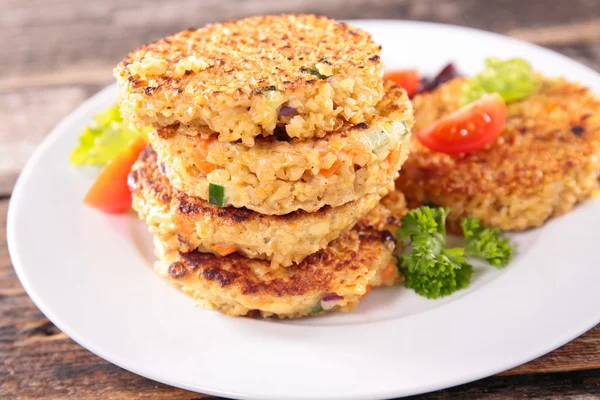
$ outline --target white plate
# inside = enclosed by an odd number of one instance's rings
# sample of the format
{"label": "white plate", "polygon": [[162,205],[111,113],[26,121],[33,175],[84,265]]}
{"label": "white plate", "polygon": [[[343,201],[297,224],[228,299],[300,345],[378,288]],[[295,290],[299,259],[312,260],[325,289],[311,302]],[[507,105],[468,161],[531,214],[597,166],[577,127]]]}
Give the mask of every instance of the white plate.
{"label": "white plate", "polygon": [[[94,113],[115,101],[115,89],[111,86],[89,100],[62,122],[37,150],[22,173],[11,200],[8,221],[8,239],[13,263],[25,289],[45,315],[82,346],[115,364],[148,378],[186,389],[228,397],[274,399],[363,399],[396,397],[440,389],[478,379],[518,365],[559,347],[600,322],[600,256],[597,232],[600,221],[600,201],[589,200],[564,217],[553,220],[540,229],[513,236],[517,247],[516,259],[503,271],[487,268],[477,272],[471,288],[439,301],[426,300],[401,287],[373,291],[354,313],[283,322],[228,317],[196,307],[193,301],[159,278],[150,267],[152,257],[145,228],[132,214],[110,217],[83,206],[81,200],[93,179],[67,163],[68,155],[83,127]],[[540,71],[581,81],[600,93],[600,78],[595,72],[571,60],[547,50],[498,35],[457,27],[415,22],[359,21],[353,23],[373,33],[384,49],[384,58],[389,67],[415,67],[430,75],[453,59],[460,70],[471,75],[481,69],[485,56],[526,57]]]}

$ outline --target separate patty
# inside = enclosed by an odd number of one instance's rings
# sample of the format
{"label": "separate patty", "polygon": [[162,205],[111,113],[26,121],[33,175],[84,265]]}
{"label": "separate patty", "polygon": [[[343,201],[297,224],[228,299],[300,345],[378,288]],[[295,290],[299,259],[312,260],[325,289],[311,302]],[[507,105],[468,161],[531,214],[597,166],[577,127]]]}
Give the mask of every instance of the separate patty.
{"label": "separate patty", "polygon": [[185,252],[198,249],[203,252],[223,253],[229,251],[236,251],[244,257],[270,260],[273,268],[301,262],[305,257],[324,248],[332,241],[351,228],[363,217],[378,204],[381,196],[375,194],[365,196],[354,201],[335,208],[327,206],[313,213],[299,211],[280,216],[263,215],[249,210],[230,207],[223,208],[215,206],[200,198],[190,196],[172,188],[168,180],[159,170],[155,153],[149,147],[134,165],[129,178],[129,183],[133,196],[133,206],[140,218],[146,221],[152,233],[170,248]]}
{"label": "separate patty", "polygon": [[395,245],[394,237],[385,227],[391,221],[397,221],[397,217],[380,205],[352,230],[343,234],[326,248],[304,259],[300,264],[285,268],[272,269],[268,261],[249,259],[237,254],[222,257],[200,252],[182,253],[170,249],[158,240],[155,240],[158,259],[155,268],[157,272],[182,289],[186,293],[198,300],[201,305],[232,316],[259,315],[266,317],[293,318],[323,313],[319,308],[322,299],[332,295],[340,296],[329,311],[351,311],[368,291],[369,287],[388,286],[401,281],[393,252]]}
{"label": "separate patty", "polygon": [[205,199],[209,198],[209,182],[224,187],[225,204],[239,208],[244,207],[268,215],[284,215],[300,209],[309,212],[314,212],[327,205],[337,207],[370,194],[386,195],[408,153],[410,132],[413,122],[412,108],[404,89],[386,81],[386,95],[377,105],[376,112],[358,125],[345,124],[341,129],[322,138],[305,140],[271,137],[257,140],[253,147],[194,136],[180,134],[166,128],[150,134],[150,141],[165,169],[166,174],[174,187],[183,192]]}
{"label": "separate patty", "polygon": [[180,125],[183,131],[194,132],[203,125],[218,133],[220,140],[230,142],[241,140],[251,147],[256,136],[273,134],[277,125],[284,127],[290,137],[305,138],[320,137],[339,128],[345,122],[360,123],[382,97],[383,66],[380,57],[381,47],[373,42],[371,35],[350,25],[315,15],[280,15],[253,17],[241,20],[209,25],[197,30],[187,30],[143,46],[129,54],[116,68],[114,74],[117,79],[121,111],[124,117],[142,127],[153,124],[159,126]]}
{"label": "separate patty", "polygon": [[[448,218],[452,229],[457,231],[460,218],[470,215],[481,219],[483,224],[507,230],[520,230],[541,225],[548,219],[571,210],[574,205],[590,196],[596,188],[600,164],[600,102],[586,87],[560,79],[544,79],[540,89],[536,94],[509,104],[506,126],[499,137],[484,149],[470,154],[450,155],[433,152],[421,145],[416,139],[412,142],[410,155],[403,167],[396,186],[404,193],[411,208],[429,202],[452,209]],[[417,96],[413,101],[415,109],[415,129],[422,129],[441,117],[459,108],[461,89],[465,79],[455,79],[432,92]]]}

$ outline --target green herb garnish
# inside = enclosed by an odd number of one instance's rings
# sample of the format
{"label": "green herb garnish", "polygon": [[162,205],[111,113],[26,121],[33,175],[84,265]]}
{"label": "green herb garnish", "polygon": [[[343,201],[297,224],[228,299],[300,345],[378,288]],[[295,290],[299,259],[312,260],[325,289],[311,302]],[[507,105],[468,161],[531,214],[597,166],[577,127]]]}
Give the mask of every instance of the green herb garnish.
{"label": "green herb garnish", "polygon": [[473,270],[472,266],[468,264],[464,258],[463,249],[459,248],[446,248],[446,237],[445,222],[448,210],[443,208],[422,207],[418,209],[409,211],[402,219],[402,227],[397,231],[397,235],[400,240],[410,239],[412,249],[410,253],[402,255],[400,259],[400,269],[406,280],[406,286],[415,290],[418,294],[431,298],[436,298],[448,295],[469,285]]}
{"label": "green herb garnish", "polygon": [[126,127],[124,123],[117,105],[114,105],[94,115],[93,121],[90,125],[85,127],[79,137],[79,143],[72,151],[69,158],[71,163],[77,166],[88,165],[103,165],[112,159],[138,135],[148,133],[149,128],[141,130]]}
{"label": "green herb garnish", "polygon": [[330,77],[325,75],[324,75],[319,72],[315,66],[311,67],[302,67],[301,66],[300,71],[304,73],[308,73],[315,76],[320,79],[324,80]]}
{"label": "green herb garnish", "polygon": [[503,60],[496,58],[487,58],[485,62],[486,67],[481,73],[473,77],[467,81],[463,88],[461,103],[465,105],[472,102],[489,93],[499,93],[506,103],[521,99],[530,95],[537,91],[540,85],[530,64],[525,60],[521,58],[515,58],[507,60]]}
{"label": "green herb garnish", "polygon": [[464,251],[466,256],[477,258],[485,260],[491,265],[497,267],[503,267],[507,265],[511,258],[513,250],[510,246],[508,239],[500,236],[500,230],[482,227],[479,220],[468,216],[461,221],[461,225],[466,242]]}
{"label": "green herb garnish", "polygon": [[223,207],[224,205],[224,187],[220,185],[209,183],[209,201],[210,203],[219,207]]}
{"label": "green herb garnish", "polygon": [[438,207],[425,206],[409,211],[402,219],[402,226],[397,232],[398,239],[408,242],[413,250],[400,256],[399,261],[399,268],[406,280],[406,286],[415,290],[418,294],[431,298],[439,298],[453,293],[458,290],[468,287],[473,273],[473,268],[464,257],[473,257],[486,260],[493,266],[504,266],[509,262],[512,252],[508,239],[501,237],[498,229],[482,228],[478,220],[470,217],[463,220],[462,224],[465,235],[466,243],[466,248],[447,248],[445,223],[449,210]]}

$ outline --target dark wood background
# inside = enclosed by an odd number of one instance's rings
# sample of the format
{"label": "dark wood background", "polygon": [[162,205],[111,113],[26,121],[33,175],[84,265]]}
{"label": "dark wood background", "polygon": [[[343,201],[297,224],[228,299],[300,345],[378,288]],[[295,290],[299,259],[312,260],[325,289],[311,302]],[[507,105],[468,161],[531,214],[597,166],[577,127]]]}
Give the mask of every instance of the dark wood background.
{"label": "dark wood background", "polygon": [[[6,213],[14,180],[34,148],[57,123],[84,100],[112,81],[111,69],[132,48],[170,33],[215,21],[269,13],[296,12],[313,12],[337,18],[390,18],[435,21],[475,27],[506,34],[546,46],[582,62],[600,72],[600,0],[329,0],[190,0],[174,1],[128,0],[0,0],[0,399],[193,399],[205,396],[165,386],[135,375],[110,364],[77,345],[45,318],[26,295],[14,274],[6,243]],[[574,341],[548,355],[500,375],[455,388],[417,397],[423,399],[508,399],[517,398],[540,399],[600,399],[600,325]]]}

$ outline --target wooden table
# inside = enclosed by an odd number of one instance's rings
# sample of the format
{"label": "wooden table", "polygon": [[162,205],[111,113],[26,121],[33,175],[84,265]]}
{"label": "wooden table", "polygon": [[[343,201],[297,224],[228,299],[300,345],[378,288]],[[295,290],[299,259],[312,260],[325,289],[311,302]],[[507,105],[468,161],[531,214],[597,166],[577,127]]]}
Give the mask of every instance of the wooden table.
{"label": "wooden table", "polygon": [[[243,1],[239,0],[170,1],[76,0],[2,0],[0,16],[0,200],[0,399],[69,398],[84,399],[193,399],[206,397],[150,381],[112,365],[77,345],[43,316],[24,292],[11,265],[6,242],[6,214],[14,180],[33,149],[55,125],[81,102],[112,81],[111,70],[127,51],[169,33],[215,21],[257,14],[289,12],[316,12],[339,18],[390,18],[428,20],[470,26],[503,33],[544,45],[600,70],[600,0],[547,1],[531,0],[478,1],[474,0],[332,0]],[[600,399],[600,325],[583,336],[548,355],[500,375],[455,388],[418,397],[424,399],[464,398],[491,399],[518,398],[541,399]]]}

